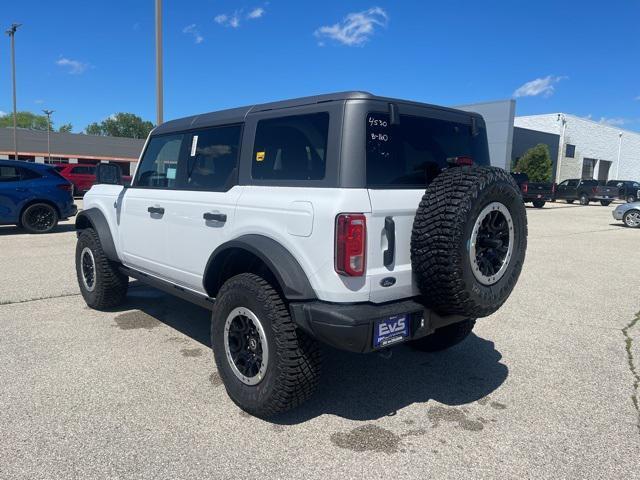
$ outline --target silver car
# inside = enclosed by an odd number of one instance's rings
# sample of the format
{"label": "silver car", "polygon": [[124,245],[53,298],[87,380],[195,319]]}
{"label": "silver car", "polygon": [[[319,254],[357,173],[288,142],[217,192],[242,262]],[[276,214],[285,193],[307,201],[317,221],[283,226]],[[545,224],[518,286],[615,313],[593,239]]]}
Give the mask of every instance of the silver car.
{"label": "silver car", "polygon": [[613,217],[617,220],[622,220],[627,227],[636,228],[640,228],[640,202],[636,201],[637,202],[622,204],[615,208],[612,213]]}

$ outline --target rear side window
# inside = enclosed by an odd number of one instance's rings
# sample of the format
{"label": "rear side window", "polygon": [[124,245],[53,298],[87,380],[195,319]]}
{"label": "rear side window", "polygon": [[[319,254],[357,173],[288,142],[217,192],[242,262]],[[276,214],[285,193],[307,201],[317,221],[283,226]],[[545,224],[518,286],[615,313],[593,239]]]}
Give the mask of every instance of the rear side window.
{"label": "rear side window", "polygon": [[572,187],[574,187],[578,185],[579,181],[577,180],[571,180],[567,181],[567,186]]}
{"label": "rear side window", "polygon": [[85,166],[81,166],[79,167],[74,167],[71,172],[71,173],[76,174],[86,174],[95,175],[95,167]]}
{"label": "rear side window", "polygon": [[366,147],[366,170],[367,186],[375,188],[423,188],[451,163],[461,156],[471,158],[478,165],[490,165],[485,130],[479,123],[474,131],[470,122],[468,124],[427,117],[401,115],[399,125],[391,125],[388,113],[371,113],[367,116]]}
{"label": "rear side window", "polygon": [[20,175],[18,168],[11,166],[0,166],[0,182],[12,182],[21,180]]}
{"label": "rear side window", "polygon": [[152,137],[149,142],[137,171],[134,187],[159,188],[164,188],[171,189],[176,187],[177,168],[184,137],[184,134],[175,134]]}
{"label": "rear side window", "polygon": [[324,178],[326,167],[327,143],[329,123],[329,113],[324,112],[312,114],[278,118],[258,121],[252,159],[252,178],[262,180],[320,180]]}
{"label": "rear side window", "polygon": [[186,170],[186,188],[198,190],[225,190],[229,188],[236,176],[237,163],[240,145],[241,131],[241,126],[229,126],[208,129],[195,132],[191,138],[191,145]]}
{"label": "rear side window", "polygon": [[19,173],[22,180],[30,180],[34,179],[41,178],[41,175],[34,171],[28,168],[18,168]]}

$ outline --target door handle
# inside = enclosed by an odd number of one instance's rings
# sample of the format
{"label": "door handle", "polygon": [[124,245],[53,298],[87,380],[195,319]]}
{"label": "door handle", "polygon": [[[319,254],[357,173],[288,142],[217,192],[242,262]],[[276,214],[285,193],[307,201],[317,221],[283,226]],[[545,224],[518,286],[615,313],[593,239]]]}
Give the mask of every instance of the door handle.
{"label": "door handle", "polygon": [[227,219],[227,215],[222,213],[216,212],[207,212],[203,214],[203,218],[207,221],[215,221],[223,223],[225,223]]}
{"label": "door handle", "polygon": [[395,252],[395,223],[392,217],[385,217],[385,233],[387,238],[388,244],[388,248],[384,251],[383,256],[383,264],[387,267],[393,264],[394,260]]}
{"label": "door handle", "polygon": [[147,210],[150,214],[156,214],[163,215],[165,211],[166,210],[162,207],[149,206]]}

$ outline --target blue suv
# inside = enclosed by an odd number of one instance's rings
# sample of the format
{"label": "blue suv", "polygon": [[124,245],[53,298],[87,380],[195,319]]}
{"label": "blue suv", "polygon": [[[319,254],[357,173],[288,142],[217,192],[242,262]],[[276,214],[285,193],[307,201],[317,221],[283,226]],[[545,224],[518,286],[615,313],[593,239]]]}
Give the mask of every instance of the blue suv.
{"label": "blue suv", "polygon": [[71,183],[58,174],[53,167],[43,164],[31,163],[23,161],[0,160],[0,224],[11,224],[20,226],[30,233],[47,233],[54,229],[60,219],[65,219],[76,214],[77,208],[73,201]]}

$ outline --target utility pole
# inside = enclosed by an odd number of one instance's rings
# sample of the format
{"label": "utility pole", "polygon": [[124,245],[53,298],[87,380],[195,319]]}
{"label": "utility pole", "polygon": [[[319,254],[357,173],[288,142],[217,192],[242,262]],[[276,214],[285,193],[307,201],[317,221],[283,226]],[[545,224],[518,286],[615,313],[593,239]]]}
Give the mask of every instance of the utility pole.
{"label": "utility pole", "polygon": [[21,24],[14,23],[6,30],[6,34],[10,36],[11,42],[11,52],[12,72],[13,94],[13,129],[14,151],[14,160],[18,160],[17,130],[17,118],[16,95],[16,84],[15,61],[15,33],[17,29]]}
{"label": "utility pole", "polygon": [[55,111],[51,110],[44,109],[43,111],[47,117],[47,126],[48,124],[47,132],[47,143],[48,159],[48,163],[51,163],[51,156],[50,141],[51,121],[50,117],[54,112]]}
{"label": "utility pole", "polygon": [[155,0],[155,19],[156,23],[155,28],[156,52],[156,95],[157,111],[156,124],[159,125],[163,123],[163,60],[162,37],[162,0]]}

